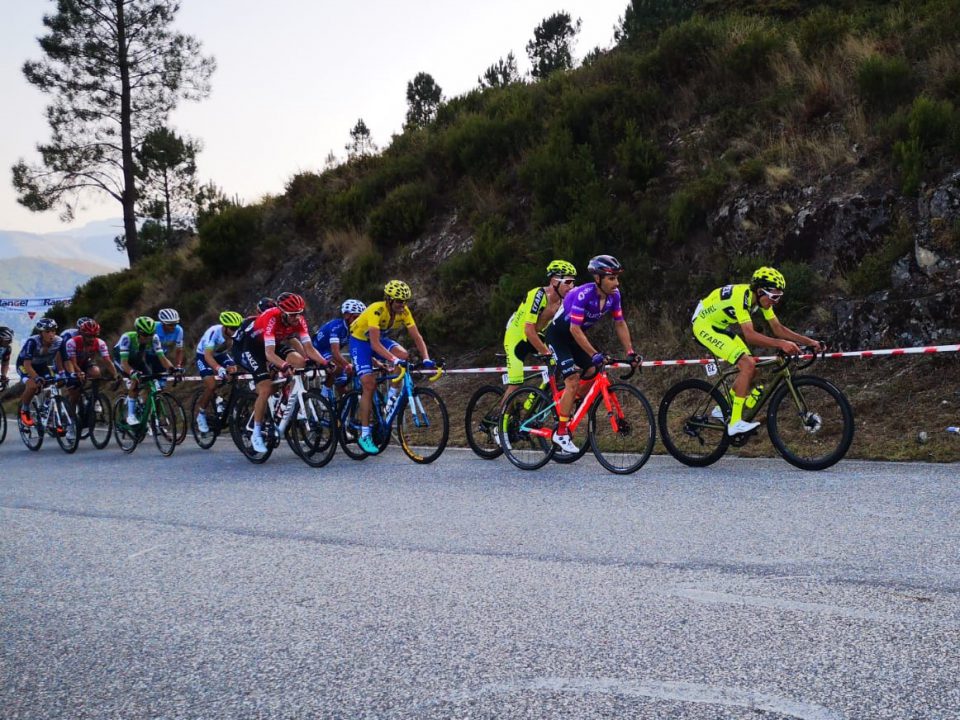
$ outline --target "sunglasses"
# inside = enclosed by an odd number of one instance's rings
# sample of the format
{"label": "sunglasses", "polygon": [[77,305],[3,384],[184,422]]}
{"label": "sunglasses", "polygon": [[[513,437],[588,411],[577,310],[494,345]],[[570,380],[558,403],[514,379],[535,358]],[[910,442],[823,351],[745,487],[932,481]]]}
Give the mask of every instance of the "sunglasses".
{"label": "sunglasses", "polygon": [[286,317],[291,318],[296,318],[301,316],[304,314],[303,311],[299,311],[301,312],[287,312],[283,313]]}
{"label": "sunglasses", "polygon": [[576,278],[563,278],[559,280],[559,284],[566,285],[572,285],[576,282]]}
{"label": "sunglasses", "polygon": [[772,291],[765,288],[761,288],[761,292],[766,296],[773,302],[778,302],[783,296],[783,291]]}

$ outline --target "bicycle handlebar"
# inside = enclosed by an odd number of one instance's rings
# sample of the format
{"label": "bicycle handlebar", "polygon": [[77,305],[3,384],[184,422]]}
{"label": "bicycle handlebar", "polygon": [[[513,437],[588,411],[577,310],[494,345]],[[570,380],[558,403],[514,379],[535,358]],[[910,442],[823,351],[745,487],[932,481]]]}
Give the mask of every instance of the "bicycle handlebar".
{"label": "bicycle handlebar", "polygon": [[640,367],[642,360],[638,354],[634,363],[627,359],[609,357],[605,358],[605,362],[604,365],[626,365],[630,368],[628,372],[619,376],[618,379],[624,381],[629,380],[637,371]]}

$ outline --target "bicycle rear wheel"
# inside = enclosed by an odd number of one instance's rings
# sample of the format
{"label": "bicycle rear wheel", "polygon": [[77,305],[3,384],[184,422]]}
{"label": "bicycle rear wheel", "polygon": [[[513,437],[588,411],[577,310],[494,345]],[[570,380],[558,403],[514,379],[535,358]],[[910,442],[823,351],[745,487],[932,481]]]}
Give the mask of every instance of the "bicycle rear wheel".
{"label": "bicycle rear wheel", "polygon": [[58,443],[63,451],[70,454],[76,451],[80,441],[80,434],[75,412],[71,404],[65,398],[58,396],[54,398],[54,412],[58,422],[54,432]]}
{"label": "bicycle rear wheel", "polygon": [[404,453],[413,461],[422,464],[428,464],[440,457],[447,443],[449,435],[449,417],[444,402],[436,392],[430,389],[417,387],[413,391],[413,397],[406,402],[397,418],[399,440]]}
{"label": "bicycle rear wheel", "polygon": [[287,428],[286,439],[292,450],[305,462],[312,467],[319,468],[329,463],[335,452],[337,444],[336,414],[331,404],[319,391],[311,390],[302,395],[303,407],[298,407],[297,416]]}
{"label": "bicycle rear wheel", "polygon": [[484,459],[494,459],[500,456],[503,452],[497,443],[497,434],[496,429],[500,411],[500,404],[504,391],[502,387],[487,385],[478,389],[472,396],[468,402],[465,413],[465,432],[467,441],[472,450],[480,457]]}
{"label": "bicycle rear wheel", "polygon": [[141,425],[131,426],[126,423],[127,408],[126,397],[122,395],[115,400],[113,408],[114,428],[114,436],[118,445],[124,453],[133,453],[142,437]]}
{"label": "bicycle rear wheel", "polygon": [[609,408],[602,394],[596,399],[590,409],[590,423],[589,427],[590,443],[597,460],[609,471],[616,474],[629,474],[637,471],[646,463],[652,452],[656,437],[656,427],[654,413],[643,393],[633,385],[618,383],[608,387]]}
{"label": "bicycle rear wheel", "polygon": [[338,415],[340,421],[339,436],[339,442],[346,455],[355,460],[365,460],[369,455],[359,446],[360,430],[360,424],[358,414],[360,393],[356,391],[351,391],[342,398]]}
{"label": "bicycle rear wheel", "polygon": [[41,404],[38,397],[34,396],[29,405],[31,419],[33,420],[33,424],[28,426],[23,424],[20,414],[19,401],[17,412],[19,432],[22,440],[28,449],[32,451],[38,451],[42,445],[44,437],[44,431],[42,426],[45,419],[41,417]]}
{"label": "bicycle rear wheel", "polygon": [[500,443],[505,455],[516,467],[526,470],[536,470],[543,466],[554,456],[555,450],[552,440],[552,433],[558,421],[555,404],[548,395],[537,388],[521,387],[514,391],[507,397],[498,425]]}
{"label": "bicycle rear wheel", "polygon": [[778,387],[771,399],[767,415],[767,427],[771,442],[785,460],[797,467],[806,470],[820,470],[830,467],[843,458],[851,445],[854,433],[854,420],[852,408],[841,390],[828,381],[812,376],[800,376],[791,379],[797,397],[790,393],[787,382]]}
{"label": "bicycle rear wheel", "polygon": [[7,432],[7,419],[5,410],[0,405],[0,445],[4,442]]}
{"label": "bicycle rear wheel", "polygon": [[150,420],[150,425],[157,448],[163,456],[168,457],[172,455],[179,441],[180,435],[178,424],[178,414],[177,405],[169,395],[158,393],[154,398],[154,412]]}
{"label": "bicycle rear wheel", "polygon": [[85,423],[91,442],[96,449],[103,449],[107,447],[112,436],[113,426],[111,414],[111,406],[106,396],[98,392],[87,396],[85,411]]}
{"label": "bicycle rear wheel", "polygon": [[273,426],[269,411],[265,412],[261,431],[266,447],[266,451],[258,454],[252,447],[251,439],[253,428],[253,413],[256,396],[252,394],[244,394],[238,398],[229,422],[232,438],[236,446],[249,461],[255,464],[262,464],[270,457],[276,445],[272,440],[272,434]]}
{"label": "bicycle rear wheel", "polygon": [[[206,432],[202,432],[197,425],[197,415],[200,409],[199,401],[204,392],[202,386],[193,393],[190,405],[190,429],[196,443],[201,449],[210,449],[215,443],[219,432],[221,419],[216,412],[216,403],[212,397],[206,408],[205,416],[208,428]],[[212,414],[208,411],[215,410]]]}
{"label": "bicycle rear wheel", "polygon": [[190,424],[184,407],[181,401],[174,395],[168,391],[164,391],[159,394],[168,399],[175,414],[177,431],[176,442],[177,446],[185,441]]}
{"label": "bicycle rear wheel", "polygon": [[[730,414],[729,403],[720,391],[702,380],[688,379],[673,385],[664,396],[659,407],[658,420],[661,440],[670,454],[679,461],[689,466],[700,467],[711,465],[723,456],[729,445],[726,424]],[[715,408],[719,408],[719,417],[715,417]]]}

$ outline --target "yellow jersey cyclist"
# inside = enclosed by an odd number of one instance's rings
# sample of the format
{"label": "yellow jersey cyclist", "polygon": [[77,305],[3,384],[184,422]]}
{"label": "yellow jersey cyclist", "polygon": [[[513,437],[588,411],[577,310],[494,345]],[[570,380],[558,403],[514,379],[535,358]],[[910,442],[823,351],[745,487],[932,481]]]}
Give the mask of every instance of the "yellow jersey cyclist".
{"label": "yellow jersey cyclist", "polygon": [[[400,360],[406,360],[409,355],[407,350],[389,336],[392,331],[405,328],[417,347],[425,368],[436,367],[429,357],[427,346],[415,323],[407,302],[412,298],[412,291],[406,282],[391,279],[384,287],[384,300],[370,304],[350,325],[350,351],[355,373],[361,382],[361,397],[359,405],[359,417],[361,424],[361,436],[358,442],[361,448],[369,454],[377,454],[378,448],[372,436],[370,424],[373,394],[377,385],[373,364],[374,356],[391,366],[395,366]],[[398,389],[391,387],[390,392],[395,393]]]}
{"label": "yellow jersey cyclist", "polygon": [[[823,349],[823,344],[816,340],[797,333],[784,326],[776,316],[773,308],[782,299],[786,285],[785,277],[773,267],[761,267],[754,272],[750,283],[728,285],[716,289],[699,303],[693,315],[693,333],[696,339],[718,358],[738,367],[739,371],[731,392],[731,414],[728,424],[728,435],[732,436],[756,429],[760,423],[743,421],[742,414],[745,400],[750,392],[756,373],[756,360],[751,356],[747,344],[773,348],[790,355],[800,354],[798,343],[811,346],[818,351]],[[775,337],[770,337],[754,329],[751,315],[759,310],[769,325]],[[716,407],[713,415],[721,415]],[[735,334],[738,327],[742,337]]]}
{"label": "yellow jersey cyclist", "polygon": [[[545,362],[552,360],[552,354],[542,337],[547,326],[559,310],[564,298],[575,285],[577,272],[573,263],[557,259],[547,265],[547,286],[531,288],[523,301],[507,322],[504,338],[504,345],[509,386],[523,384],[523,371],[525,359],[531,354],[536,354]],[[511,393],[504,392],[504,399]]]}

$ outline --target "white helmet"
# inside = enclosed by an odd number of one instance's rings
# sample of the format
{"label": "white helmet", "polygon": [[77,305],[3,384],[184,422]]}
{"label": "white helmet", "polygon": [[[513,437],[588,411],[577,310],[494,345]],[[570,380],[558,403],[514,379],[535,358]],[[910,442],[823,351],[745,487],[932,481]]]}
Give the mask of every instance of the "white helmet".
{"label": "white helmet", "polygon": [[354,314],[360,314],[366,310],[366,305],[361,301],[354,299],[348,299],[341,304],[341,313],[345,314],[349,313]]}
{"label": "white helmet", "polygon": [[158,311],[158,318],[161,323],[170,324],[178,323],[180,319],[178,312],[172,308],[165,308]]}

